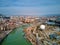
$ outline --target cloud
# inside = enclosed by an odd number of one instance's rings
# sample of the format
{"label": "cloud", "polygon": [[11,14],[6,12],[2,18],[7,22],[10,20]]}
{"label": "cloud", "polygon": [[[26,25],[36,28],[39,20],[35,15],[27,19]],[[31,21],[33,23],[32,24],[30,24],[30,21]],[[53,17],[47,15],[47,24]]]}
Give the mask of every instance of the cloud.
{"label": "cloud", "polygon": [[39,7],[0,7],[0,13],[7,15],[40,15],[53,14],[60,14],[60,6],[58,5],[54,5],[56,6],[45,6],[41,7],[43,6]]}
{"label": "cloud", "polygon": [[51,14],[60,14],[60,0],[0,0],[0,13],[7,15],[38,15]]}
{"label": "cloud", "polygon": [[18,7],[23,6],[28,6],[26,7],[31,6],[42,6],[55,5],[59,5],[60,4],[60,0],[0,0],[0,7],[4,7],[15,6],[20,6]]}

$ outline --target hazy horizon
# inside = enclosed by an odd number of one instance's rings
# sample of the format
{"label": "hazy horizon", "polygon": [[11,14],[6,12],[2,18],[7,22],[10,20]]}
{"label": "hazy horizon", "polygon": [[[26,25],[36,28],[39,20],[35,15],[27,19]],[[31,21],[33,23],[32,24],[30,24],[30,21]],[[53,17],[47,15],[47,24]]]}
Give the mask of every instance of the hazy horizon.
{"label": "hazy horizon", "polygon": [[42,15],[55,14],[60,14],[60,0],[0,0],[0,14],[9,15],[7,16],[14,15],[30,15],[33,16],[31,15],[42,16],[40,15],[44,16]]}

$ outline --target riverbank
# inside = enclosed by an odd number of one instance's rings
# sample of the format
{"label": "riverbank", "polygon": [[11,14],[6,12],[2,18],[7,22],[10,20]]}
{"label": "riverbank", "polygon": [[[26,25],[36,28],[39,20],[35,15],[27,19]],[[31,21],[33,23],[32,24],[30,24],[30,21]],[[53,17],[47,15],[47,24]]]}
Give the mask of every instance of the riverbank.
{"label": "riverbank", "polygon": [[13,31],[14,31],[14,29],[21,27],[19,26],[17,27],[16,27],[13,29],[5,31],[2,31],[0,34],[0,45],[6,37]]}
{"label": "riverbank", "polygon": [[[1,31],[0,36],[0,45],[2,42],[10,33],[11,32],[15,29],[20,27],[21,26],[23,25],[21,25],[19,26],[14,28],[14,29],[5,31]],[[22,26],[26,25],[28,24],[22,24],[24,25]]]}
{"label": "riverbank", "polygon": [[[11,29],[7,30],[1,30],[0,35],[0,45],[6,37],[10,34],[10,32],[14,31],[14,29],[18,28],[22,25],[18,24],[20,25],[15,26],[17,25],[13,25],[13,28],[12,26],[8,27]],[[3,27],[3,29],[4,29],[4,28]]]}
{"label": "riverbank", "polygon": [[7,30],[9,31],[4,31],[1,33],[0,34],[0,45],[5,38],[6,37],[8,36],[11,31],[12,33],[12,30]]}
{"label": "riverbank", "polygon": [[24,38],[24,34],[23,30],[29,26],[30,25],[23,25],[19,27],[15,29],[13,29],[15,30],[11,32],[3,41],[1,45],[33,45],[31,43]]}

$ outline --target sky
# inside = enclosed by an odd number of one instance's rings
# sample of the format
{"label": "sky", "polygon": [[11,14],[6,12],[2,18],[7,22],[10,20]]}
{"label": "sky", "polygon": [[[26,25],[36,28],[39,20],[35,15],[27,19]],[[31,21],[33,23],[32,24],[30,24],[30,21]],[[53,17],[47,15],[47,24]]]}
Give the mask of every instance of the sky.
{"label": "sky", "polygon": [[60,14],[60,0],[0,0],[0,14],[9,15],[7,16],[14,15],[41,15],[54,14]]}

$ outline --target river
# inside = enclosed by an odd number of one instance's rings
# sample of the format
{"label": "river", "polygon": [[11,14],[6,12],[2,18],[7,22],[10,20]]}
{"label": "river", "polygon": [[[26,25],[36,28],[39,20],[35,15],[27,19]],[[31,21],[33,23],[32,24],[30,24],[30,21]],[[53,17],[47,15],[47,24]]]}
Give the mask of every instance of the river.
{"label": "river", "polygon": [[3,41],[1,45],[32,45],[29,41],[25,39],[23,35],[24,35],[23,29],[28,26],[26,25],[22,26],[18,27],[20,28],[13,29],[15,30],[11,32]]}

